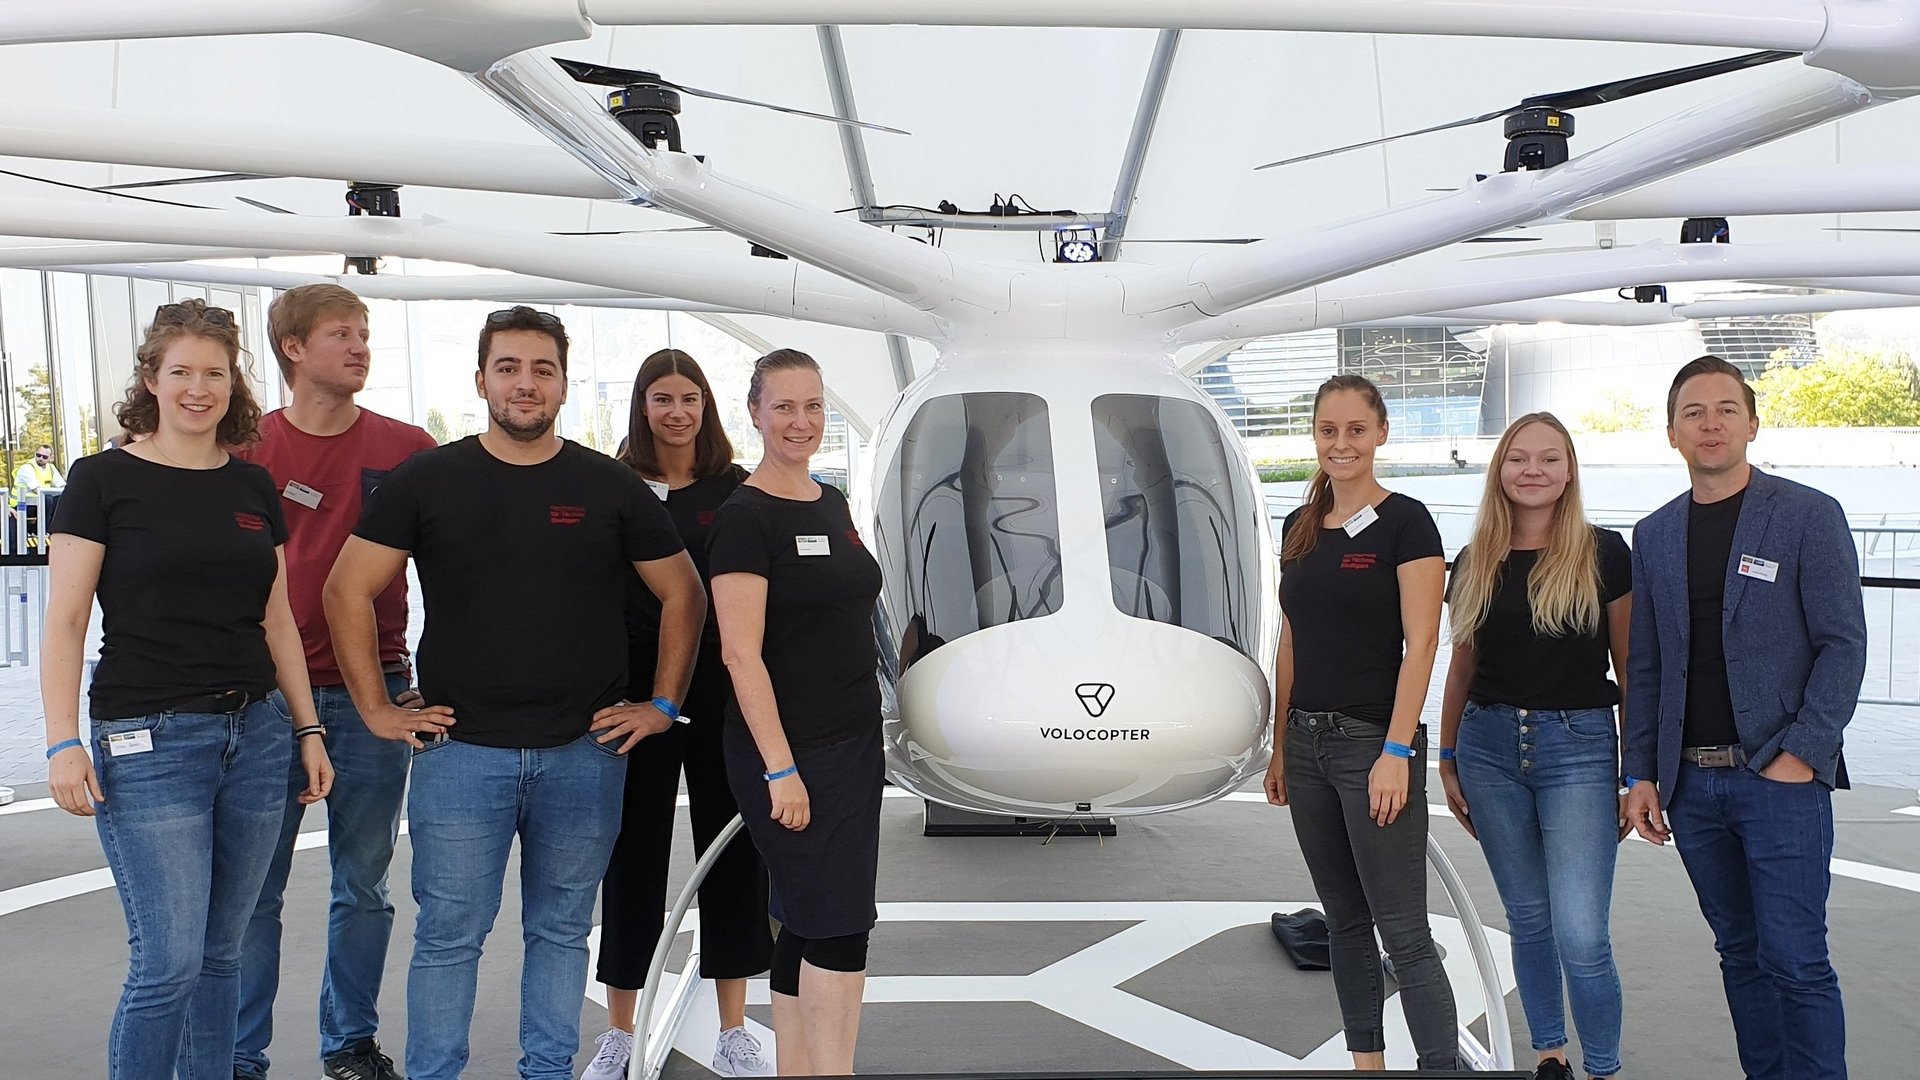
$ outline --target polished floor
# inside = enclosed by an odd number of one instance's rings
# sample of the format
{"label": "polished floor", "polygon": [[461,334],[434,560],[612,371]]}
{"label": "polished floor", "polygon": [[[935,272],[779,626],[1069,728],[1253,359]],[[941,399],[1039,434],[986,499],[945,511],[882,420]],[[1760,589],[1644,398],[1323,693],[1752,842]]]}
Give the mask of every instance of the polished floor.
{"label": "polished floor", "polygon": [[[923,838],[919,803],[903,797],[885,803],[880,926],[875,935],[858,1061],[860,1072],[962,1072],[974,1070],[1272,1069],[1340,1064],[1344,1060],[1329,975],[1293,971],[1267,933],[1267,915],[1313,903],[1284,812],[1248,794],[1166,817],[1123,821],[1111,839]],[[106,1027],[126,964],[124,925],[91,824],[43,806],[44,789],[28,783],[0,817],[0,1076],[30,1079],[100,1075]],[[1910,1076],[1911,1049],[1920,1039],[1912,926],[1920,921],[1920,812],[1913,789],[1866,787],[1837,797],[1838,837],[1831,911],[1833,953],[1847,999],[1854,1076]],[[1711,942],[1675,853],[1631,840],[1621,846],[1614,914],[1615,942],[1625,986],[1627,1077],[1738,1077]],[[275,1077],[315,1076],[314,1004],[323,936],[326,863],[322,814],[313,813],[293,875]],[[469,1077],[514,1076],[519,953],[516,890],[510,888],[482,972]],[[404,978],[412,912],[405,839],[395,866],[398,932],[389,959],[383,1037],[392,1050],[404,1046]],[[1475,845],[1448,818],[1435,831],[1477,899],[1508,977],[1498,902]],[[1464,1018],[1481,1016],[1480,994],[1458,926],[1437,888],[1432,909]],[[710,996],[698,1000],[667,1071],[679,1080],[704,1075],[716,1028]],[[605,1019],[595,1001],[582,1001],[582,1066]],[[1524,1022],[1512,994],[1505,999],[1519,1054],[1528,1059]],[[752,1016],[765,1023],[765,984],[754,984]],[[1406,1047],[1403,1030],[1389,1036],[1398,1060]]]}

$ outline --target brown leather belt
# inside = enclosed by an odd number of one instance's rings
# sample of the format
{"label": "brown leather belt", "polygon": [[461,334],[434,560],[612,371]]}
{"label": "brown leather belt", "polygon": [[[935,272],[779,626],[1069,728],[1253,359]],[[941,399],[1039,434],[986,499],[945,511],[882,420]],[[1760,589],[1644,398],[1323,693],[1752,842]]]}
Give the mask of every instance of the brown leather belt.
{"label": "brown leather belt", "polygon": [[1717,746],[1687,747],[1682,749],[1682,759],[1703,768],[1734,768],[1745,767],[1748,757],[1743,747],[1738,745],[1721,745]]}

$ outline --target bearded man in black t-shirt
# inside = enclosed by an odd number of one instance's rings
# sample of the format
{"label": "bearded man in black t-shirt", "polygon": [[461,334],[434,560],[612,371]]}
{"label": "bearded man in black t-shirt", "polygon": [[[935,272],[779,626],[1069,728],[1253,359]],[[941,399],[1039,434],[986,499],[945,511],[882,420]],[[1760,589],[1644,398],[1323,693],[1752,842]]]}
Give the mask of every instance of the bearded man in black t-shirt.
{"label": "bearded man in black t-shirt", "polygon": [[[335,565],[324,595],[337,658],[357,708],[374,733],[415,747],[408,801],[414,898],[419,908],[408,985],[407,1074],[415,1080],[455,1080],[466,1066],[481,949],[498,909],[508,852],[520,840],[525,961],[521,985],[521,1076],[571,1077],[587,970],[587,941],[597,891],[619,829],[628,750],[673,723],[690,677],[706,610],[705,591],[670,519],[639,476],[621,463],[558,437],[552,427],[566,395],[567,337],[559,319],[523,306],[490,315],[480,337],[476,387],[489,406],[487,432],[415,456],[385,478]],[[401,709],[386,698],[376,646],[373,601],[412,554],[427,614],[418,654],[423,709]],[[625,583],[635,572],[660,601],[659,648],[651,703],[626,703]]]}

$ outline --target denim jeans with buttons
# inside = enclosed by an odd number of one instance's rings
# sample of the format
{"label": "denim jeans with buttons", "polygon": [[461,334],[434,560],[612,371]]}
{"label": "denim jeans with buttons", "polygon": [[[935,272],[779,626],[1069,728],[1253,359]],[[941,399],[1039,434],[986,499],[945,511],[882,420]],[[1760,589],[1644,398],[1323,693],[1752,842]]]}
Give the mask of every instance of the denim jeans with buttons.
{"label": "denim jeans with buttons", "polygon": [[1533,710],[1505,705],[1468,703],[1457,735],[1456,762],[1462,791],[1506,913],[1517,985],[1535,1051],[1558,1049],[1568,1043],[1562,988],[1563,977],[1582,1048],[1584,1069],[1590,1076],[1613,1076],[1621,1070],[1622,989],[1609,938],[1610,905],[1618,842],[1618,738],[1612,709]]}
{"label": "denim jeans with buttons", "polygon": [[1421,1070],[1458,1069],[1457,1018],[1450,984],[1432,939],[1427,904],[1426,843],[1428,832],[1424,730],[1415,736],[1416,757],[1409,763],[1408,803],[1392,824],[1382,827],[1370,817],[1369,773],[1381,755],[1388,726],[1339,713],[1291,710],[1283,749],[1284,773],[1293,827],[1328,922],[1332,970],[1349,1052],[1384,1052],[1384,981],[1375,930],[1392,959],[1402,1007]]}
{"label": "denim jeans with buttons", "polygon": [[[91,737],[102,794],[95,821],[128,923],[129,973],[109,1031],[106,1075],[112,1080],[229,1080],[235,1035],[243,935],[272,858],[287,792],[292,743],[290,730],[274,707],[255,701],[228,713],[161,712],[137,718],[93,721]],[[109,737],[145,732],[152,749],[113,755]]]}

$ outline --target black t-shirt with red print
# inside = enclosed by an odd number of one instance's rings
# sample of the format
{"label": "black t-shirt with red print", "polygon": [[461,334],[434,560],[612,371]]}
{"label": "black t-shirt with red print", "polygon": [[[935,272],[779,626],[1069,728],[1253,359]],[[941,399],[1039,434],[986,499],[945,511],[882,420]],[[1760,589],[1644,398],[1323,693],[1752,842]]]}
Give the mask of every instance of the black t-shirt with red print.
{"label": "black t-shirt with red print", "polygon": [[[1444,556],[1439,530],[1423,503],[1392,492],[1374,508],[1378,518],[1351,536],[1342,528],[1322,528],[1317,547],[1303,559],[1283,561],[1280,595],[1291,632],[1294,674],[1290,707],[1306,711],[1333,711],[1383,724],[1390,722],[1405,642],[1397,568],[1413,560]],[[1287,516],[1285,530],[1289,535],[1304,507]]]}
{"label": "black t-shirt with red print", "polygon": [[527,749],[561,746],[586,734],[593,713],[621,699],[627,687],[626,586],[638,562],[670,557],[684,548],[662,504],[630,468],[598,452],[567,441],[553,458],[536,465],[513,465],[493,457],[475,436],[414,455],[385,478],[364,512],[354,535],[413,555],[426,613],[418,655],[420,690],[427,704],[453,707],[452,739],[485,746]]}
{"label": "black t-shirt with red print", "polygon": [[[854,737],[879,738],[881,723],[873,613],[882,583],[881,569],[863,544],[843,493],[823,483],[819,500],[788,500],[743,483],[720,509],[709,540],[709,569],[713,576],[745,572],[768,580],[762,655],[771,680],[783,729],[791,747],[817,747]],[[728,702],[728,723],[744,723],[736,702]]]}
{"label": "black t-shirt with red print", "polygon": [[[648,481],[648,486],[660,500],[694,562],[704,585],[709,582],[707,542],[719,508],[745,480],[747,472],[736,464],[719,474],[698,479],[683,488],[669,489],[660,481]],[[638,699],[650,696],[658,646],[658,629],[662,609],[656,596],[637,579],[629,586],[626,613],[630,653],[628,697]],[[711,670],[722,673],[719,632],[709,595],[708,619],[702,638],[699,665],[715,665]]]}
{"label": "black t-shirt with red print", "polygon": [[120,448],[76,460],[49,530],[105,545],[96,594],[102,611],[103,646],[89,691],[89,713],[93,720],[129,719],[193,703],[208,696],[238,690],[258,701],[274,688],[277,677],[261,623],[277,572],[276,548],[288,539],[277,492],[267,469],[235,459],[212,470],[185,469],[148,461]]}

